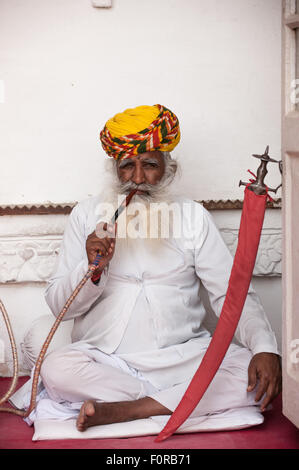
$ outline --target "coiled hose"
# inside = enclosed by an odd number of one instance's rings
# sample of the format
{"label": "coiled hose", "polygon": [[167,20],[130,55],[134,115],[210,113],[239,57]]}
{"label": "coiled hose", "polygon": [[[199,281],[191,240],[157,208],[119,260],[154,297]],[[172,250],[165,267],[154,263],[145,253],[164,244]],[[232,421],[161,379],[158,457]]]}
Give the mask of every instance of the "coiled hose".
{"label": "coiled hose", "polygon": [[[29,416],[36,406],[36,401],[38,382],[41,366],[50,343],[58,327],[73,301],[85,284],[92,276],[102,257],[100,253],[98,253],[94,262],[90,264],[86,273],[66,302],[64,306],[55,321],[43,345],[36,362],[35,367],[32,384],[31,397],[29,406],[27,410],[19,410],[8,407],[0,407],[0,412],[6,412],[15,414],[25,418]],[[13,357],[13,377],[9,389],[1,399],[0,397],[0,404],[5,403],[15,391],[18,381],[19,370],[17,349],[15,340],[10,321],[4,305],[0,299],[0,309],[2,313],[8,333]],[[115,213],[110,222],[114,224],[121,213],[130,202],[137,189],[135,189],[129,193]]]}

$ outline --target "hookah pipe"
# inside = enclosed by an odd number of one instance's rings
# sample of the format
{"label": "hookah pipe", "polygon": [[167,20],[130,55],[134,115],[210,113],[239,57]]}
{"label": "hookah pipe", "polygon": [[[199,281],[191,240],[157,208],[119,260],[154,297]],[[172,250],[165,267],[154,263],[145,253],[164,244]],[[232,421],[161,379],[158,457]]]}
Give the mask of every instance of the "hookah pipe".
{"label": "hookah pipe", "polygon": [[[13,408],[5,407],[0,407],[0,412],[8,412],[24,417],[22,418],[28,417],[35,407],[39,375],[42,363],[51,340],[70,305],[89,278],[91,278],[102,257],[100,251],[96,256],[94,262],[89,265],[88,270],[71,295],[66,302],[60,313],[57,317],[43,345],[36,362],[33,378],[30,403],[27,410],[17,410]],[[18,362],[17,349],[13,333],[7,312],[1,300],[0,301],[0,309],[2,312],[9,336],[13,357],[13,378],[9,389],[6,393],[0,400],[0,404],[6,402],[14,392],[17,385],[18,377]],[[133,189],[123,201],[119,207],[115,212],[111,220],[111,224],[114,224],[119,216],[130,202],[132,198],[137,191],[137,189]]]}

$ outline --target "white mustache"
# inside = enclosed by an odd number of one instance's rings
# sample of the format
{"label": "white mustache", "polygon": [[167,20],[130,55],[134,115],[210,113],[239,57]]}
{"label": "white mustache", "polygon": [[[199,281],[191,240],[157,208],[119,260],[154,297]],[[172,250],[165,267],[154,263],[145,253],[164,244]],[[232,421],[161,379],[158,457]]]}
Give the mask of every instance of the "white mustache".
{"label": "white mustache", "polygon": [[159,183],[156,184],[158,185],[153,185],[145,183],[139,184],[139,185],[135,183],[131,182],[126,182],[128,183],[123,183],[119,185],[120,192],[122,192],[126,193],[136,189],[142,191],[143,191],[149,194],[156,193],[161,189]]}

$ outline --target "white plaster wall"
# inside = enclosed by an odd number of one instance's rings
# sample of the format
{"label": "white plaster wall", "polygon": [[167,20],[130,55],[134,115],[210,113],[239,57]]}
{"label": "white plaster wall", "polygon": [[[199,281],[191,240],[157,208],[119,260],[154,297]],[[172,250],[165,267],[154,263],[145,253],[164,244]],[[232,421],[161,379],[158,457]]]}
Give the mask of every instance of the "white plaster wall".
{"label": "white plaster wall", "polygon": [[[183,139],[176,152],[184,170],[180,186],[187,196],[197,199],[242,198],[242,191],[238,186],[239,178],[248,179],[247,168],[255,169],[257,162],[250,154],[262,152],[268,143],[274,157],[280,159],[280,80],[281,0],[113,0],[113,7],[109,9],[92,8],[90,0],[0,0],[0,78],[5,84],[5,102],[0,105],[0,155],[5,164],[1,168],[0,204],[53,201],[57,202],[76,201],[96,193],[101,183],[105,155],[99,143],[98,135],[106,120],[117,112],[136,105],[162,103],[174,110],[179,116]],[[276,184],[280,177],[274,166],[269,172],[268,185]]]}
{"label": "white plaster wall", "polygon": [[[6,308],[11,324],[17,347],[19,364],[19,369],[22,375],[29,372],[24,365],[24,360],[21,347],[24,337],[34,321],[36,319],[41,316],[50,314],[51,312],[46,303],[44,297],[45,283],[27,283],[12,285],[0,284],[0,297]],[[10,343],[8,334],[6,330],[4,322],[1,314],[0,323],[0,347],[4,342],[4,357],[0,362],[0,375],[9,376],[12,374],[12,363],[13,363]],[[45,336],[41,341],[46,340]],[[55,319],[53,315],[53,324]]]}

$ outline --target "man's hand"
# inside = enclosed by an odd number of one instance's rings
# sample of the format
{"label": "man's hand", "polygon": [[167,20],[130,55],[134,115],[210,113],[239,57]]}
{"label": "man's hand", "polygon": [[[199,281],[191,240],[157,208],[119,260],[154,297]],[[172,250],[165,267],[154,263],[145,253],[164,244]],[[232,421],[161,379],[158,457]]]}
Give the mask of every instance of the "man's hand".
{"label": "man's hand", "polygon": [[282,381],[280,357],[276,354],[263,352],[264,353],[259,353],[253,356],[248,368],[248,386],[247,391],[252,391],[256,386],[258,381],[257,394],[256,392],[255,401],[258,402],[266,392],[265,397],[261,404],[261,411],[265,411],[267,406],[281,391],[281,383]]}
{"label": "man's hand", "polygon": [[99,251],[102,256],[97,268],[94,273],[98,273],[102,271],[112,258],[114,253],[115,247],[115,241],[116,223],[114,227],[114,225],[103,222],[100,222],[97,226],[95,231],[91,233],[88,237],[86,241],[86,250],[89,264],[93,263]]}

